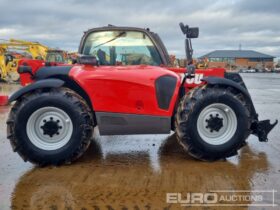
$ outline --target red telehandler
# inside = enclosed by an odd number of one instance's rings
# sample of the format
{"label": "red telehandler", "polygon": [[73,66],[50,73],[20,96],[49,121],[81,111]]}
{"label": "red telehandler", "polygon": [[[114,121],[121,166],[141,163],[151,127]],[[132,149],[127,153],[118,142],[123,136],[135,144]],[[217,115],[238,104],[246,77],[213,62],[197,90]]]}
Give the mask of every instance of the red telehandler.
{"label": "red telehandler", "polygon": [[15,101],[7,121],[7,129],[8,137],[14,150],[25,160],[40,165],[57,165],[74,161],[84,153],[90,144],[94,127],[98,126],[100,135],[157,134],[168,134],[174,130],[179,142],[188,153],[198,159],[212,161],[236,155],[238,150],[245,145],[246,138],[251,134],[256,135],[262,143],[267,141],[267,135],[278,122],[271,124],[269,120],[259,121],[250,95],[242,79],[238,73],[226,73],[224,69],[196,69],[193,64],[191,39],[198,37],[199,32],[198,28],[193,28],[181,23],[180,27],[185,37],[185,46],[187,62],[186,68],[175,68],[170,66],[169,55],[159,36],[148,29],[110,26],[87,30],[82,38],[79,49],[79,56],[76,64],[67,66],[47,66],[29,63],[25,63],[18,68],[23,84],[29,84],[12,95],[9,99],[10,103]]}

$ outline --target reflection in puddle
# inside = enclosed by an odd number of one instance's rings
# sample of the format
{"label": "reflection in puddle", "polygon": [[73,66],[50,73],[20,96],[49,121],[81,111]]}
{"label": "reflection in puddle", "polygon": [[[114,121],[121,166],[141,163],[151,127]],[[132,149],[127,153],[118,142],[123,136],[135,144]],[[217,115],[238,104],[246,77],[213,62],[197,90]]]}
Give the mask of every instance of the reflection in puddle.
{"label": "reflection in puddle", "polygon": [[[245,189],[250,190],[252,185],[252,180],[256,172],[263,172],[269,169],[265,154],[256,154],[246,147],[242,150],[240,156],[232,158],[228,161],[223,161],[212,163],[197,161],[185,154],[178,145],[176,141],[175,135],[166,136],[162,135],[150,135],[148,136],[132,136],[100,137],[96,136],[96,142],[100,143],[101,148],[97,149],[97,146],[92,145],[84,157],[74,164],[67,166],[58,167],[36,168],[31,170],[21,177],[14,191],[12,199],[12,205],[14,209],[21,207],[20,209],[134,209],[176,209],[180,208],[179,204],[166,204],[166,192],[178,192],[182,193],[193,192],[206,192],[210,190],[224,190]],[[165,142],[163,146],[161,148],[161,142]],[[254,160],[256,157],[258,161]]]}
{"label": "reflection in puddle", "polygon": [[94,138],[98,145],[100,145],[100,150],[103,159],[107,159],[111,155],[126,155],[131,157],[135,156],[139,156],[140,153],[148,155],[149,161],[151,167],[155,172],[160,171],[159,154],[161,145],[166,142],[169,136],[167,135],[143,135],[139,136],[139,135],[115,136],[102,136],[104,137],[99,136],[98,129],[95,129],[95,134]]}

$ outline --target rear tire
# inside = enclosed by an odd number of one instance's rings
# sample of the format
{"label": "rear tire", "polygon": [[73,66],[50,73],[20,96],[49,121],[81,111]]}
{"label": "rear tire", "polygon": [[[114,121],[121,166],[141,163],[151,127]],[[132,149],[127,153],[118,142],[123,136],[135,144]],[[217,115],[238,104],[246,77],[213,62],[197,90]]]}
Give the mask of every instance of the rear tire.
{"label": "rear tire", "polygon": [[70,163],[80,157],[86,150],[89,147],[94,126],[91,111],[85,101],[78,94],[71,90],[66,88],[60,88],[58,89],[52,89],[44,92],[41,90],[28,94],[19,99],[12,108],[7,123],[7,129],[8,137],[14,150],[25,160],[40,165],[58,165],[66,163]]}
{"label": "rear tire", "polygon": [[176,118],[176,132],[178,141],[190,155],[201,160],[212,161],[229,157],[237,154],[238,149],[245,145],[245,141],[250,133],[250,129],[251,121],[249,112],[242,94],[234,92],[231,88],[223,87],[206,86],[195,88],[183,97],[178,107]]}

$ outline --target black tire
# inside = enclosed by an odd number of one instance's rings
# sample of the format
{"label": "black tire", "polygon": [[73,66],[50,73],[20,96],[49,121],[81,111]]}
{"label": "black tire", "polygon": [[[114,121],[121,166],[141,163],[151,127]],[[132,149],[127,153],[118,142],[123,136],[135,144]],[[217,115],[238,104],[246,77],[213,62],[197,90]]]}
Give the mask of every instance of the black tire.
{"label": "black tire", "polygon": [[[195,88],[183,97],[178,107],[175,121],[177,138],[179,142],[189,154],[197,159],[208,161],[212,161],[229,157],[237,154],[237,152],[242,146],[246,145],[246,140],[250,133],[251,120],[249,112],[243,95],[228,87],[215,87],[206,85],[204,86]],[[226,142],[217,145],[211,144],[203,139],[199,133],[197,122],[200,114],[204,108],[216,103],[223,104],[231,108],[236,116],[237,124],[233,134]]]}
{"label": "black tire", "polygon": [[[17,101],[11,109],[7,122],[7,134],[14,151],[18,153],[24,160],[40,165],[58,165],[68,163],[70,163],[80,157],[90,145],[92,134],[94,126],[91,111],[83,98],[73,91],[66,88],[60,88],[58,89],[40,90],[27,94]],[[39,147],[32,143],[27,134],[27,124],[28,120],[36,110],[41,109],[45,107],[54,107],[64,111],[70,118],[72,125],[71,135],[69,135],[67,143],[61,147],[53,150],[46,150]]]}

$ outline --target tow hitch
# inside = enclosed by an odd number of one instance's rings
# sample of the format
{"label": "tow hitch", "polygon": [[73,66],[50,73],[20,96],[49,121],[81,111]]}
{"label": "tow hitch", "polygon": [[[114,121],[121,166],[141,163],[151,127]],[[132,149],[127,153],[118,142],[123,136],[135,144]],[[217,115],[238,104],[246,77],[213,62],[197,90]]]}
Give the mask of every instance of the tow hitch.
{"label": "tow hitch", "polygon": [[251,126],[252,134],[257,136],[258,137],[260,142],[267,142],[268,140],[267,135],[268,137],[269,132],[277,125],[278,121],[277,119],[272,125],[270,122],[270,120],[264,120],[262,121],[257,121],[253,122]]}

